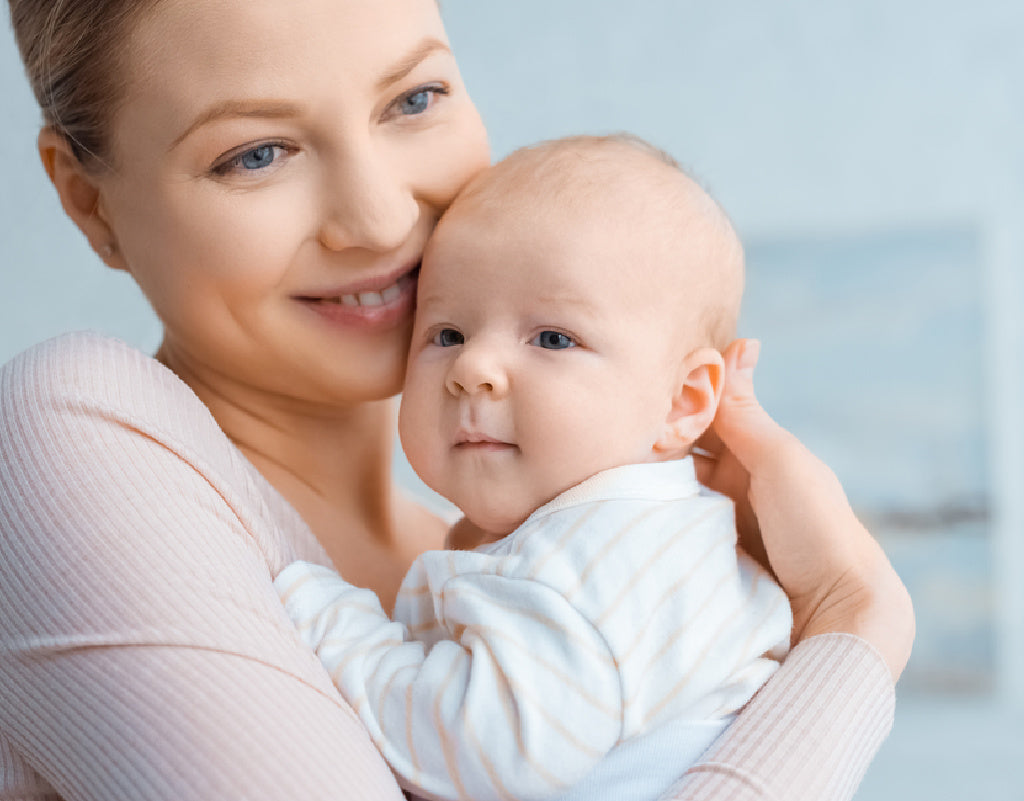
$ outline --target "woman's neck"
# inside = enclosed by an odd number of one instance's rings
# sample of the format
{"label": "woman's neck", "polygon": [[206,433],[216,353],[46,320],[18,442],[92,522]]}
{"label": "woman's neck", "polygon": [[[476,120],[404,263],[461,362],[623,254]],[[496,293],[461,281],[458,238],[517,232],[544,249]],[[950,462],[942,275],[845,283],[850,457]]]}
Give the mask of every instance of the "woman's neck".
{"label": "woman's neck", "polygon": [[211,410],[226,434],[252,463],[300,513],[329,551],[339,545],[337,529],[361,532],[387,546],[393,541],[395,530],[391,473],[394,423],[394,414],[391,400],[363,404],[331,417],[304,417],[300,414],[276,413],[225,403]]}
{"label": "woman's neck", "polygon": [[311,529],[338,571],[354,584],[375,590],[385,608],[390,610],[402,579],[415,557],[425,550],[444,547],[446,524],[396,491],[392,477],[395,424],[394,403],[391,399],[359,403],[344,407],[302,403],[220,379],[206,380],[163,348],[156,357],[188,384],[213,415],[224,432],[257,469],[297,511]]}
{"label": "woman's neck", "polygon": [[343,544],[337,541],[345,529],[365,538],[373,538],[386,547],[394,540],[395,520],[391,473],[394,438],[394,407],[391,399],[340,406],[306,402],[262,390],[201,369],[194,369],[191,361],[165,345],[156,357],[180,377],[209,409],[223,431],[274,487],[297,509],[329,552],[337,552]]}

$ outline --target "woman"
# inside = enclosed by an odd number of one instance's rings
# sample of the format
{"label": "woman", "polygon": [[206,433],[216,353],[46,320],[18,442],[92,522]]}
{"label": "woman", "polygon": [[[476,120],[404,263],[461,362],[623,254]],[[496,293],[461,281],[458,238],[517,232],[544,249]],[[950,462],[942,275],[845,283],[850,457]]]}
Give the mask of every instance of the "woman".
{"label": "woman", "polygon": [[[463,86],[433,0],[291,0],[286,14],[268,0],[10,0],[15,33],[46,122],[38,148],[65,209],[107,265],[131,273],[165,325],[156,360],[102,337],[75,334],[36,347],[4,367],[0,377],[0,694],[0,798],[399,798],[398,786],[311,653],[302,648],[276,600],[271,578],[295,557],[331,565],[390,604],[413,556],[443,543],[445,525],[397,493],[391,482],[392,395],[401,388],[418,260],[435,221],[461,186],[489,161],[484,130]],[[799,644],[779,674],[674,792],[673,798],[771,797],[797,790],[803,798],[848,798],[891,721],[892,685],[906,662],[914,623],[905,591],[876,545],[857,523],[832,475],[762,413],[752,395],[753,350],[738,343],[728,352],[730,390],[716,426],[728,448],[704,466],[710,484],[751,500],[761,524],[767,558],[793,602]]]}

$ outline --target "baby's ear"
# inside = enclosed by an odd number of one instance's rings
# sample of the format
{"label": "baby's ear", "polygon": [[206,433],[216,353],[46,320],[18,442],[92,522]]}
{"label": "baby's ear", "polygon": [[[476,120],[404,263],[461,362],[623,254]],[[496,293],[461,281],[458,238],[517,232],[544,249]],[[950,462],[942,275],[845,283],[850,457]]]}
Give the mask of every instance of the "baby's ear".
{"label": "baby's ear", "polygon": [[724,361],[720,352],[713,348],[705,347],[691,352],[683,362],[678,383],[661,435],[652,448],[660,459],[681,458],[712,423],[716,413],[723,388],[724,370]]}

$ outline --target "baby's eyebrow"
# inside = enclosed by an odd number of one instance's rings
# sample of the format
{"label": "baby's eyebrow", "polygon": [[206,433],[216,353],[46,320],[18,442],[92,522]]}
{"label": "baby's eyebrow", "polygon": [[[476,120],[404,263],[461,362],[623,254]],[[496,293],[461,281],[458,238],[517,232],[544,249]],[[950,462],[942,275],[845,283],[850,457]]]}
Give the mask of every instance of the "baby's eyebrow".
{"label": "baby's eyebrow", "polygon": [[551,292],[539,292],[536,296],[535,300],[538,306],[556,309],[570,309],[591,313],[599,311],[599,306],[593,298],[569,291],[553,291]]}
{"label": "baby's eyebrow", "polygon": [[434,293],[427,295],[418,294],[417,299],[417,308],[422,309],[429,306],[435,307],[451,300],[450,296],[443,293],[434,292]]}

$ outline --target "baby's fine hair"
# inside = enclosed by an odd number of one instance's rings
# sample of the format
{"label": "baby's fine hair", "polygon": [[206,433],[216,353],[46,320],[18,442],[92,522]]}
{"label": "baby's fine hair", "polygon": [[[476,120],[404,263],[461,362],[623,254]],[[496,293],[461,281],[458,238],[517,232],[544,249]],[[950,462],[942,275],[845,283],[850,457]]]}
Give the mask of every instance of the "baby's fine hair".
{"label": "baby's fine hair", "polygon": [[[744,280],[744,259],[742,246],[728,215],[695,176],[666,151],[631,133],[620,132],[607,135],[576,135],[544,141],[520,148],[470,183],[457,198],[453,208],[469,202],[492,208],[496,215],[515,207],[517,203],[535,205],[539,197],[547,204],[565,208],[582,205],[605,194],[608,178],[635,180],[645,189],[659,185],[664,191],[657,215],[668,225],[699,228],[710,251],[702,262],[706,291],[700,295],[705,301],[698,324],[704,335],[705,343],[722,351],[735,337]],[[638,156],[655,170],[624,171],[624,160]]]}

